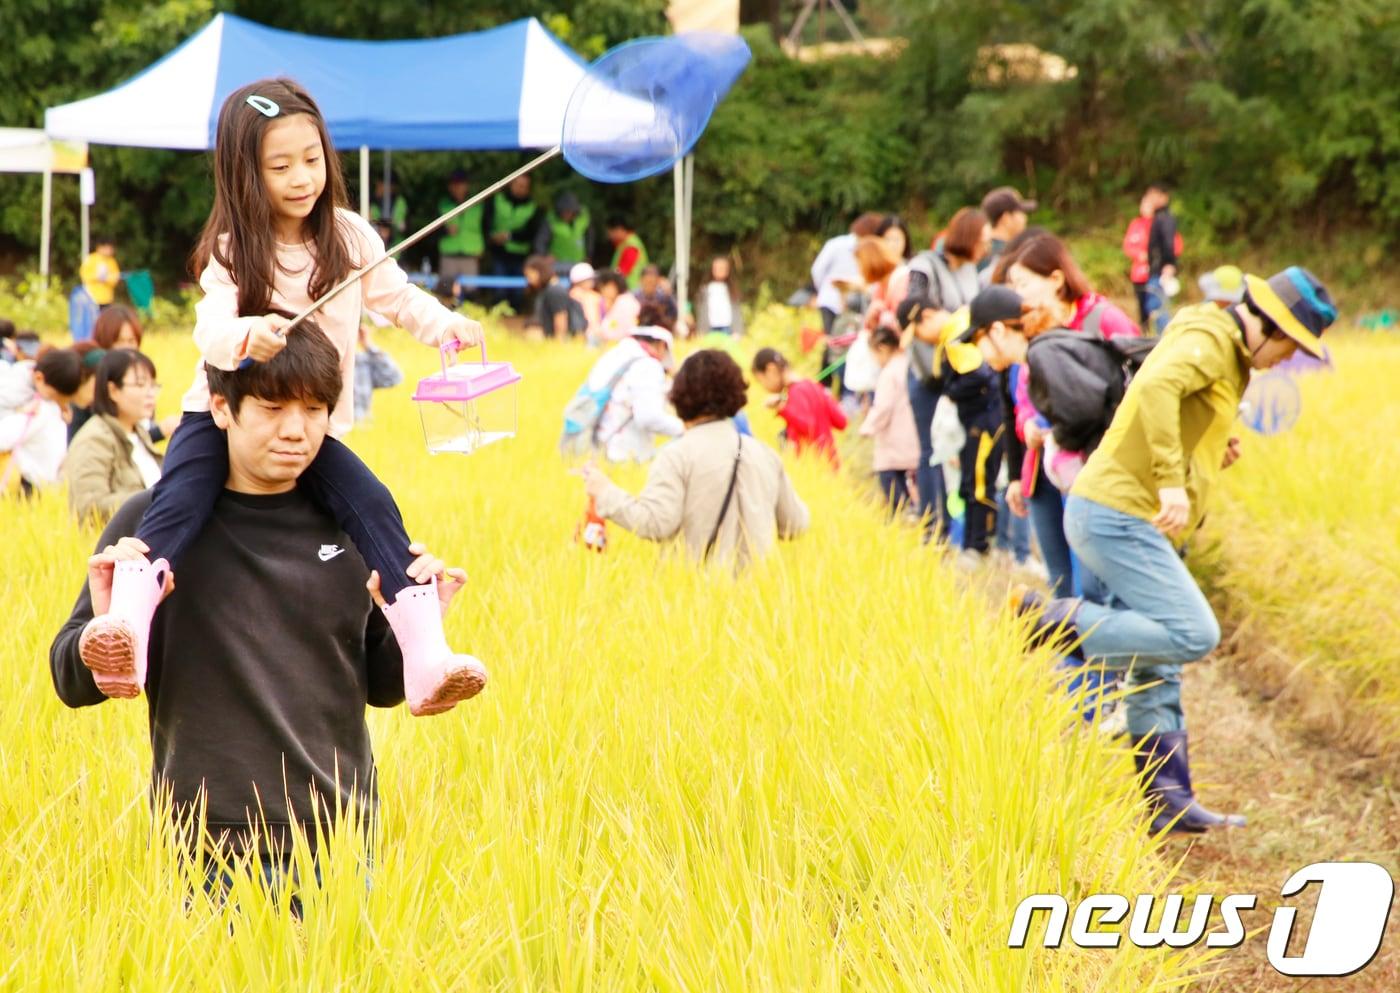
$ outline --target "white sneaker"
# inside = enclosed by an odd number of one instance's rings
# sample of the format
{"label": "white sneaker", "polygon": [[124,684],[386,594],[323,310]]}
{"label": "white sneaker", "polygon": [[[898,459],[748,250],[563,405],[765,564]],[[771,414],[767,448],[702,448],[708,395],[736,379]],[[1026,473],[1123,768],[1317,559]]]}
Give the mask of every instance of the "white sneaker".
{"label": "white sneaker", "polygon": [[1049,583],[1049,576],[1045,564],[1038,558],[1032,556],[1016,565],[1016,569],[1023,574],[1041,583]]}
{"label": "white sneaker", "polygon": [[958,568],[966,572],[974,572],[980,569],[986,564],[987,558],[986,554],[972,549],[963,549],[954,561]]}
{"label": "white sneaker", "polygon": [[1108,712],[1102,715],[1096,722],[1097,731],[1107,737],[1113,738],[1126,735],[1128,731],[1126,707],[1122,705],[1121,701],[1117,701]]}

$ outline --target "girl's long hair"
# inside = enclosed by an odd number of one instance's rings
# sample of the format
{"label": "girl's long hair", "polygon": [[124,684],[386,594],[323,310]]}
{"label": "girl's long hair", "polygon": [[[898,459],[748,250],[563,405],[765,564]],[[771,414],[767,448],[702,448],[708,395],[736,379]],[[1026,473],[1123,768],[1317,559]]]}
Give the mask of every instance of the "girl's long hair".
{"label": "girl's long hair", "polygon": [[[238,290],[238,308],[241,315],[262,315],[270,312],[277,261],[273,208],[261,173],[261,144],[264,133],[273,122],[294,114],[307,114],[319,133],[326,173],[325,187],[303,224],[307,239],[314,244],[315,261],[309,277],[308,294],[316,299],[366,260],[351,260],[346,234],[341,231],[336,209],[347,202],[343,176],[321,112],[312,97],[294,81],[281,77],[260,80],[234,91],[224,102],[218,118],[213,163],[215,193],[213,207],[189,262],[191,274],[197,280],[212,259],[227,269]],[[270,118],[246,101],[250,94],[266,98],[279,107],[278,115]]]}

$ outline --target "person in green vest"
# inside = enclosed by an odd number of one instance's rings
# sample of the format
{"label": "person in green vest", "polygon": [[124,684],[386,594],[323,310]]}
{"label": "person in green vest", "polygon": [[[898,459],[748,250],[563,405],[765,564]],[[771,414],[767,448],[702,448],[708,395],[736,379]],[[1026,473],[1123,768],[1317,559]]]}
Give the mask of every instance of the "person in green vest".
{"label": "person in green vest", "polygon": [[[407,232],[407,223],[408,207],[406,199],[397,189],[396,184],[391,181],[389,185],[389,192],[392,197],[387,220],[391,233],[396,239],[401,239]],[[380,176],[374,180],[374,196],[370,206],[369,220],[376,224],[385,218],[383,204],[390,198],[386,195],[384,178]]]}
{"label": "person in green vest", "polygon": [[628,221],[620,216],[612,216],[606,223],[608,237],[614,247],[611,269],[619,273],[626,279],[629,289],[635,291],[640,287],[643,270],[650,264],[645,246]]}
{"label": "person in green vest", "polygon": [[[485,241],[483,220],[484,205],[477,204],[456,217],[444,226],[445,232],[439,241],[439,278],[451,285],[454,296],[460,299],[463,289],[456,284],[459,276],[479,276],[481,259],[485,251]],[[437,211],[441,214],[466,201],[470,192],[470,179],[465,171],[457,169],[450,176],[447,184],[448,196],[440,200]]]}
{"label": "person in green vest", "polygon": [[577,263],[589,261],[592,253],[591,215],[587,207],[582,207],[578,198],[574,193],[566,191],[556,197],[553,209],[548,214],[535,239],[535,254],[554,257],[557,274],[564,275]]}
{"label": "person in green vest", "polygon": [[525,261],[531,255],[535,240],[544,221],[545,213],[532,198],[532,184],[530,174],[517,176],[504,191],[496,193],[487,203],[484,218],[484,226],[491,248],[494,274],[500,276],[521,277],[522,286],[508,288],[501,294],[518,314],[523,312],[524,298],[523,274]]}

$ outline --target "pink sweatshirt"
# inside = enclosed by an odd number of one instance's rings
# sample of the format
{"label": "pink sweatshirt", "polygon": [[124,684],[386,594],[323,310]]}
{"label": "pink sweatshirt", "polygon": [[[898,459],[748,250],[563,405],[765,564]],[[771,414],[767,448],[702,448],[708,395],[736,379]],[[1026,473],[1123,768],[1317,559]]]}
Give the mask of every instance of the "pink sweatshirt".
{"label": "pink sweatshirt", "polygon": [[874,401],[859,430],[860,435],[874,437],[873,468],[877,471],[914,469],[919,465],[920,451],[917,428],[907,390],[908,358],[903,352],[892,358],[881,371],[876,385]]}
{"label": "pink sweatshirt", "polygon": [[[1137,324],[1117,306],[1096,292],[1091,292],[1077,300],[1075,314],[1065,327],[1069,330],[1077,331],[1081,329],[1085,318],[1090,309],[1102,302],[1105,308],[1101,319],[1100,328],[1104,338],[1123,337],[1141,337],[1141,331]],[[1022,367],[1022,374],[1018,377],[1014,399],[1015,413],[1015,429],[1018,437],[1024,442],[1026,425],[1039,415],[1030,398],[1028,385],[1030,376],[1028,367]],[[1028,449],[1023,463],[1021,481],[1026,496],[1034,484],[1037,452]]]}
{"label": "pink sweatshirt", "polygon": [[[449,328],[463,320],[429,294],[412,285],[395,261],[386,262],[312,316],[341,354],[342,392],[330,419],[330,435],[340,438],[353,427],[353,393],[354,363],[362,308],[368,308],[407,330],[425,344],[437,348]],[[196,306],[195,342],[202,356],[196,367],[194,381],[182,401],[183,411],[208,411],[209,397],[204,361],[223,370],[235,371],[245,356],[244,349],[252,320],[263,315],[239,315],[237,287],[226,269],[212,258],[199,278],[204,297]],[[308,246],[278,244],[278,268],[275,273],[271,306],[296,314],[312,303],[307,287],[315,255]],[[362,267],[384,252],[383,240],[359,214],[340,208],[336,216],[349,243],[352,262]]]}

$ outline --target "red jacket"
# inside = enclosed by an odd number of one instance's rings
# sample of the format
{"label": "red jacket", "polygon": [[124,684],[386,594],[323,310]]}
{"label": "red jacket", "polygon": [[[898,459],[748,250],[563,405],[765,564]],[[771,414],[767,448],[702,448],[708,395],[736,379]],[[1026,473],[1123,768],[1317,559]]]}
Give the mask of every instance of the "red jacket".
{"label": "red jacket", "polygon": [[847,428],[847,417],[829,391],[811,380],[797,380],[788,387],[786,400],[777,410],[777,415],[786,423],[786,437],[799,454],[810,445],[828,455],[835,464],[839,464],[833,431]]}
{"label": "red jacket", "polygon": [[1136,216],[1128,225],[1123,241],[1122,248],[1123,252],[1130,260],[1130,279],[1132,283],[1141,285],[1147,283],[1150,275],[1148,256],[1148,244],[1152,221],[1151,217]]}
{"label": "red jacket", "polygon": [[[1122,251],[1130,260],[1130,280],[1133,284],[1142,285],[1147,283],[1150,277],[1149,244],[1153,218],[1139,215],[1130,222],[1126,230],[1122,245]],[[1184,245],[1181,235],[1177,231],[1174,241],[1174,249],[1177,255],[1182,253]]]}

